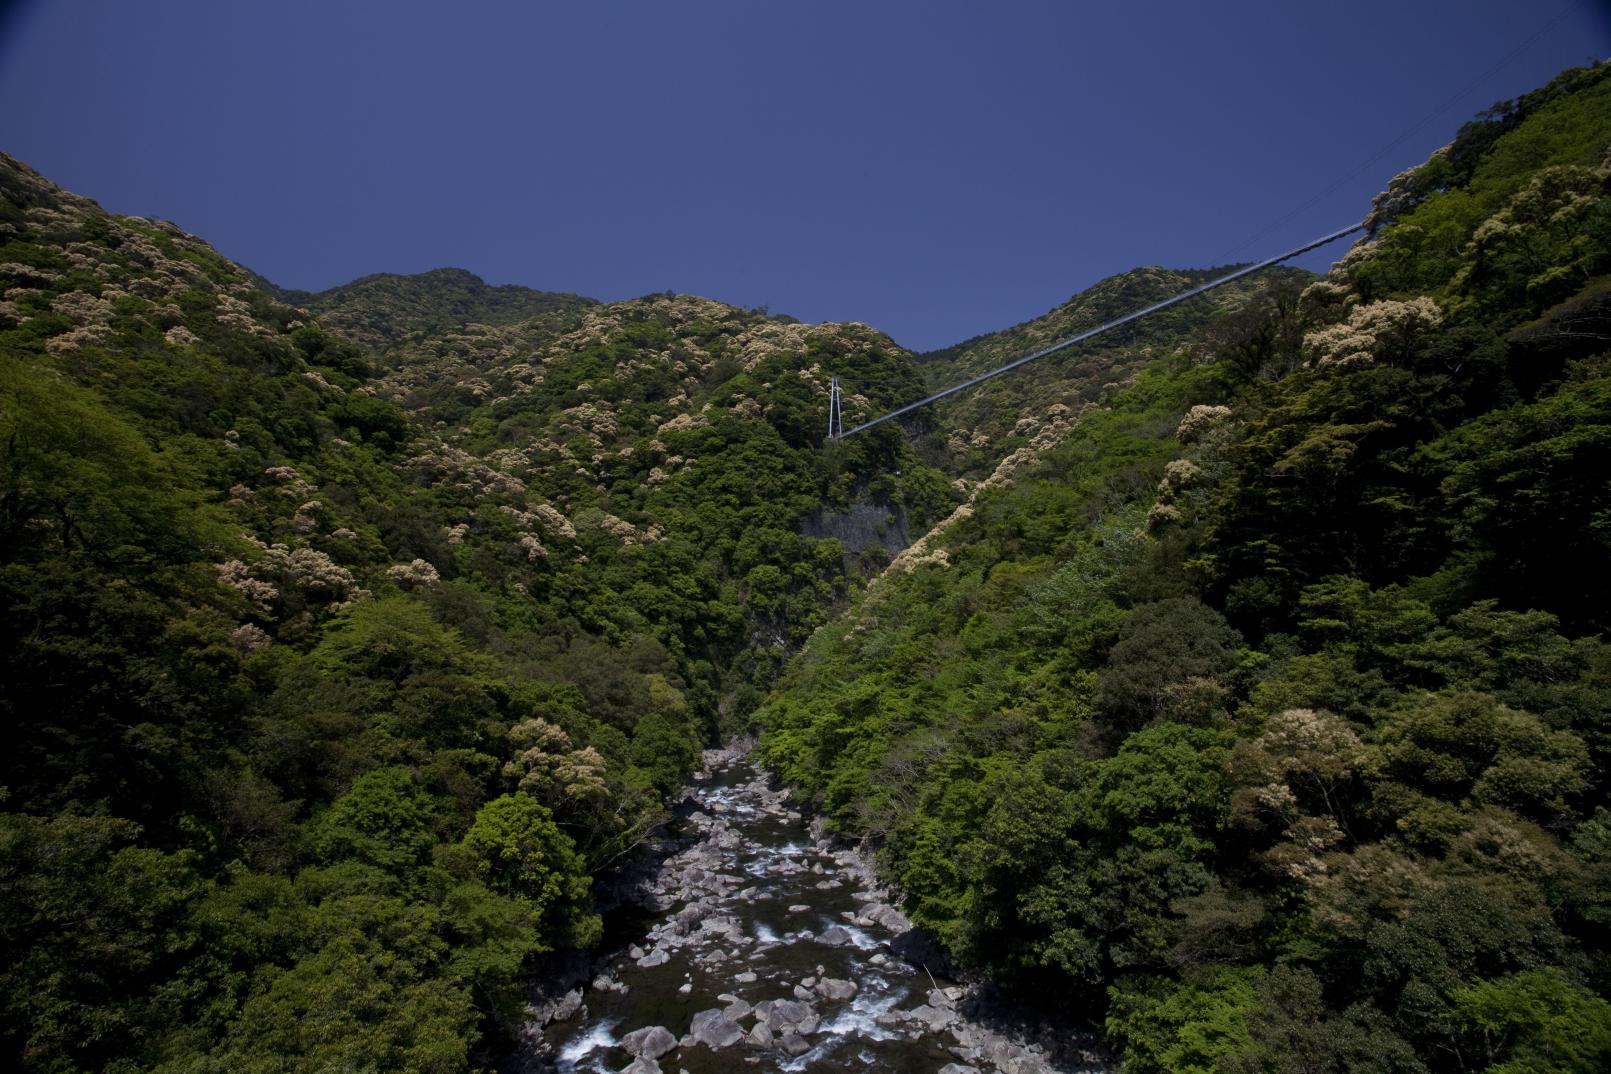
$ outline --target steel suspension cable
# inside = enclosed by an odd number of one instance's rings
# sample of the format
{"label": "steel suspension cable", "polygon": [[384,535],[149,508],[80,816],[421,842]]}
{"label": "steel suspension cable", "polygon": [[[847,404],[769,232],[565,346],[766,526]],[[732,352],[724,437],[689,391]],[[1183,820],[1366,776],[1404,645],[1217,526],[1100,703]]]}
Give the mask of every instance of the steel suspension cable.
{"label": "steel suspension cable", "polygon": [[1323,246],[1364,229],[1366,224],[1362,222],[1332,233],[1281,254],[1231,272],[1166,299],[1074,335],[1032,353],[1024,355],[996,368],[846,430],[836,440],[850,436],[968,389],[1038,359],[1043,358],[1112,329],[1134,321]]}

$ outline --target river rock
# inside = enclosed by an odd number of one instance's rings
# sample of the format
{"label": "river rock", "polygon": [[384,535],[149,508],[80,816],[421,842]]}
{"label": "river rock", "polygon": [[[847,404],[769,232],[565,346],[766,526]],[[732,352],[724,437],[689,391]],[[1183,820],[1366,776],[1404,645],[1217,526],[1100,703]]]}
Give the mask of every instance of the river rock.
{"label": "river rock", "polygon": [[784,999],[773,1001],[766,1001],[756,1007],[757,1018],[762,1018],[770,1025],[774,1033],[778,1033],[815,1017],[815,1011],[808,1002],[795,999]]}
{"label": "river rock", "polygon": [[748,1035],[747,1042],[752,1046],[760,1048],[769,1048],[773,1046],[775,1038],[773,1032],[765,1022],[757,1022]]}
{"label": "river rock", "polygon": [[745,971],[734,976],[733,980],[738,983],[754,983],[758,978],[757,974],[752,971]]}
{"label": "river rock", "polygon": [[627,1034],[621,1040],[621,1047],[634,1056],[655,1060],[674,1049],[677,1044],[677,1039],[666,1027],[657,1025],[640,1029]]}
{"label": "river rock", "polygon": [[824,998],[830,1001],[841,1002],[852,998],[858,993],[858,986],[856,982],[846,979],[822,978],[815,983],[815,991]]}
{"label": "river rock", "polygon": [[904,914],[892,907],[886,907],[878,916],[878,923],[891,932],[899,934],[903,934],[912,930],[913,926],[911,922]]}
{"label": "river rock", "polygon": [[860,907],[859,919],[865,923],[878,925],[889,931],[898,935],[910,931],[912,926],[908,918],[894,907],[886,903],[873,903]]}
{"label": "river rock", "polygon": [[801,913],[809,911],[812,908],[807,904],[792,904],[787,908],[789,913]]}
{"label": "river rock", "polygon": [[843,946],[852,942],[852,936],[844,927],[837,925],[831,925],[820,933],[817,937],[819,942],[836,947]]}
{"label": "river rock", "polygon": [[582,993],[580,988],[567,992],[564,996],[527,1008],[526,1013],[529,1019],[539,1026],[557,1022],[568,1021],[583,1009]]}
{"label": "river rock", "polygon": [[663,1074],[662,1069],[657,1061],[640,1056],[622,1070],[619,1074]]}
{"label": "river rock", "polygon": [[811,1044],[791,1028],[783,1033],[778,1042],[784,1051],[791,1056],[798,1056],[810,1050]]}
{"label": "river rock", "polygon": [[954,1010],[956,1005],[956,997],[949,994],[949,990],[937,989],[931,989],[927,997],[928,1005],[937,1009]]}
{"label": "river rock", "polygon": [[726,914],[707,916],[701,923],[702,932],[712,935],[723,935],[736,940],[746,939],[742,923],[736,915]]}
{"label": "river rock", "polygon": [[954,1011],[935,1008],[926,1003],[907,1012],[907,1019],[925,1023],[934,1031],[938,1031],[957,1019]]}
{"label": "river rock", "polygon": [[570,1021],[583,1009],[582,992],[578,987],[566,993],[555,1005],[552,1012],[552,1020],[562,1022]]}
{"label": "river rock", "polygon": [[793,994],[797,1000],[808,1001],[814,998],[813,992],[809,989],[800,985],[795,985],[793,989]]}
{"label": "river rock", "polygon": [[1009,1061],[1003,1068],[1003,1074],[1055,1074],[1054,1069],[1043,1059],[1035,1055],[1027,1054],[1019,1058]]}
{"label": "river rock", "polygon": [[673,919],[672,925],[675,932],[680,935],[686,935],[714,912],[714,908],[709,904],[702,902],[694,902],[679,912]]}
{"label": "river rock", "polygon": [[1027,1057],[1023,1048],[1001,1037],[995,1037],[986,1044],[985,1053],[990,1062],[1004,1072],[1017,1068]]}
{"label": "river rock", "polygon": [[637,961],[637,965],[642,968],[651,968],[662,965],[669,961],[669,955],[664,949],[656,949]]}
{"label": "river rock", "polygon": [[940,1069],[938,1074],[980,1074],[977,1067],[970,1066],[957,1063],[949,1063]]}
{"label": "river rock", "polygon": [[700,1012],[693,1017],[688,1034],[697,1042],[712,1048],[723,1048],[736,1043],[745,1036],[743,1029],[720,1008]]}

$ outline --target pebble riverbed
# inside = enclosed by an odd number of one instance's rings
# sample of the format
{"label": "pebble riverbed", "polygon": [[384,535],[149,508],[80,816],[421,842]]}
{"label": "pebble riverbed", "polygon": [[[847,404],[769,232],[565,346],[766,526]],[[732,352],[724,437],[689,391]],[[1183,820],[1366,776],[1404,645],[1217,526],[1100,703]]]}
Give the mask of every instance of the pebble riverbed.
{"label": "pebble riverbed", "polygon": [[926,966],[932,948],[916,933],[858,852],[824,837],[740,750],[708,750],[689,791],[693,807],[682,823],[689,843],[661,861],[642,898],[650,912],[647,928],[587,984],[532,1010],[530,1038],[544,1066],[559,1073],[604,1072],[712,1074],[737,1071],[890,1072],[894,1074],[1072,1074],[1112,1069],[1096,1037],[1017,1016],[994,992],[948,980]]}

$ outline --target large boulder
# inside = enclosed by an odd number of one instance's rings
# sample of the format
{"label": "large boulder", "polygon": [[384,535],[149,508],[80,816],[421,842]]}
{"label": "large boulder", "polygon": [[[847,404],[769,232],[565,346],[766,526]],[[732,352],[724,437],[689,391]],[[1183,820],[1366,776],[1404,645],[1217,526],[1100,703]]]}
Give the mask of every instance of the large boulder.
{"label": "large boulder", "polygon": [[852,942],[852,936],[844,927],[836,924],[825,929],[816,937],[819,942],[836,947],[843,946]]}
{"label": "large boulder", "polygon": [[681,911],[673,918],[672,925],[673,931],[678,935],[687,935],[715,911],[713,906],[703,902],[696,902]]}
{"label": "large boulder", "polygon": [[911,1010],[907,1015],[910,1020],[926,1023],[931,1030],[938,1031],[956,1020],[957,1016],[954,1011],[933,1007],[928,1004],[924,1004]]}
{"label": "large boulder", "polygon": [[621,1046],[630,1054],[655,1060],[674,1049],[677,1044],[677,1039],[666,1027],[657,1025],[640,1029],[627,1034],[621,1039]]}
{"label": "large boulder", "polygon": [[696,1041],[714,1049],[724,1048],[734,1044],[745,1037],[745,1033],[741,1026],[727,1014],[725,1010],[717,1008],[699,1012],[693,1016],[688,1034]]}
{"label": "large boulder", "polygon": [[583,1007],[582,992],[580,988],[571,990],[561,997],[550,1000],[542,1004],[528,1008],[527,1013],[537,1025],[546,1025],[553,1022],[565,1022],[575,1017]]}
{"label": "large boulder", "polygon": [[815,1018],[816,1012],[809,1003],[798,1000],[785,999],[773,1002],[765,1015],[759,1014],[761,1005],[756,1008],[758,1016],[764,1017],[775,1033]]}
{"label": "large boulder", "polygon": [[896,908],[884,903],[877,903],[862,907],[860,916],[864,920],[881,926],[889,931],[898,935],[910,931],[912,927],[910,920]]}
{"label": "large boulder", "polygon": [[826,1000],[837,1002],[842,1002],[851,999],[857,994],[858,986],[853,980],[844,979],[822,978],[815,983],[815,991]]}
{"label": "large boulder", "polygon": [[788,1054],[792,1056],[798,1056],[810,1050],[811,1046],[807,1040],[794,1030],[790,1029],[784,1032],[778,1040],[779,1046]]}

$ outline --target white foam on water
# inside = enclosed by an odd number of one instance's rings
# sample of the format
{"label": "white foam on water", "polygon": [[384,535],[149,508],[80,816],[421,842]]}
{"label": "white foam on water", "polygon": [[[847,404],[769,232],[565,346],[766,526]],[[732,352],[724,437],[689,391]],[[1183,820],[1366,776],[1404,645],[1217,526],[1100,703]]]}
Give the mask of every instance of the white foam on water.
{"label": "white foam on water", "polygon": [[[807,1052],[784,1063],[781,1068],[786,1071],[800,1071],[826,1056],[851,1039],[883,1041],[899,1039],[902,1035],[893,1029],[878,1025],[877,1018],[895,1007],[909,993],[904,989],[877,994],[865,986],[849,1004],[818,1027],[819,1043]],[[863,1050],[857,1057],[870,1064],[875,1057]]]}
{"label": "white foam on water", "polygon": [[819,931],[832,926],[838,926],[846,932],[850,940],[850,945],[862,951],[875,951],[883,948],[885,943],[868,931],[845,920],[826,916],[818,916]]}
{"label": "white foam on water", "polygon": [[619,1019],[605,1019],[563,1044],[556,1057],[556,1064],[559,1070],[565,1074],[577,1070],[577,1063],[594,1051],[607,1049],[616,1046],[619,1042],[613,1032],[614,1027],[619,1023]]}
{"label": "white foam on water", "polygon": [[756,922],[753,927],[756,939],[761,942],[775,943],[779,942],[779,938],[775,931],[763,923]]}
{"label": "white foam on water", "polygon": [[902,992],[874,994],[866,991],[857,994],[849,1006],[837,1014],[823,1027],[823,1031],[847,1036],[855,1035],[874,1040],[894,1039],[898,1034],[891,1029],[879,1025],[875,1019],[894,1008],[906,994]]}

